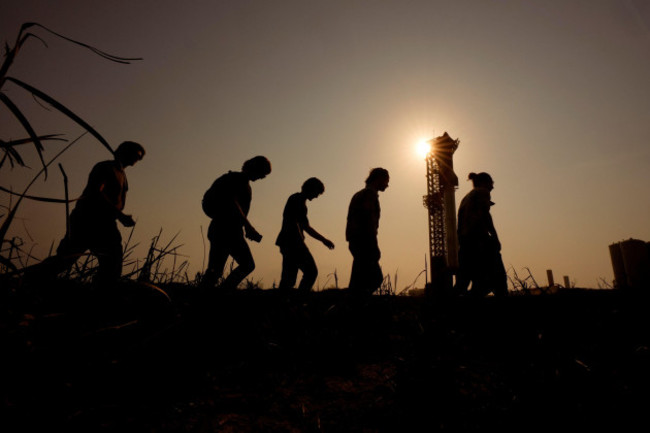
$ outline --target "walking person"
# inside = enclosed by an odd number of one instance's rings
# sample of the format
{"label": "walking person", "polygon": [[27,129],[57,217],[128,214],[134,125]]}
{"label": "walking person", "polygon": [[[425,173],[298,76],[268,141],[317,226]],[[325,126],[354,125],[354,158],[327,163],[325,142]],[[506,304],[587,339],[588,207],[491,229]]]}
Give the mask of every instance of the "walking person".
{"label": "walking person", "polygon": [[325,192],[324,184],[317,178],[313,177],[306,180],[301,187],[301,191],[293,194],[287,200],[283,213],[282,227],[276,241],[283,258],[281,278],[279,286],[280,289],[293,289],[297,279],[297,274],[299,270],[303,273],[298,289],[304,292],[311,291],[318,274],[318,270],[312,255],[305,242],[305,233],[318,240],[331,250],[335,247],[333,243],[315,230],[310,224],[308,218],[307,200],[311,201]]}
{"label": "walking person", "polygon": [[492,292],[497,296],[507,296],[507,277],[501,256],[501,244],[494,226],[490,210],[494,204],[491,200],[491,192],[494,187],[493,179],[488,173],[482,172],[477,174],[472,172],[467,178],[473,182],[473,188],[461,201],[458,212],[459,267],[454,289],[457,294],[465,295],[471,282],[470,295],[482,297]]}
{"label": "walking person", "polygon": [[385,191],[389,183],[389,172],[383,168],[373,168],[365,182],[366,187],[354,194],[349,205],[346,229],[346,239],[349,244],[349,249],[353,257],[353,261],[349,286],[350,291],[357,294],[372,294],[380,287],[383,280],[383,274],[379,262],[381,255],[377,239],[380,215],[380,207],[378,193]]}
{"label": "walking person", "polygon": [[[215,180],[211,187],[205,192],[202,204],[203,210],[211,219],[207,237],[210,242],[210,248],[208,266],[202,281],[202,287],[213,287],[222,278],[220,286],[225,291],[235,290],[239,284],[255,269],[255,263],[248,244],[245,238],[258,242],[262,240],[262,235],[257,231],[248,219],[248,215],[252,199],[252,189],[250,183],[264,178],[271,173],[271,164],[265,156],[257,156],[244,162],[241,171],[230,171]],[[222,280],[224,268],[229,256],[238,264],[226,278]]]}
{"label": "walking person", "polygon": [[56,255],[43,261],[38,267],[46,275],[57,274],[70,268],[82,254],[88,250],[97,257],[98,263],[97,273],[93,279],[93,285],[110,286],[115,284],[121,275],[123,256],[122,238],[116,222],[119,221],[125,228],[135,226],[132,216],[124,213],[128,185],[125,171],[126,167],[133,166],[144,157],[145,151],[140,144],[130,141],[125,141],[118,146],[114,153],[114,159],[97,163],[90,172],[87,184],[70,215],[69,228],[58,246]]}

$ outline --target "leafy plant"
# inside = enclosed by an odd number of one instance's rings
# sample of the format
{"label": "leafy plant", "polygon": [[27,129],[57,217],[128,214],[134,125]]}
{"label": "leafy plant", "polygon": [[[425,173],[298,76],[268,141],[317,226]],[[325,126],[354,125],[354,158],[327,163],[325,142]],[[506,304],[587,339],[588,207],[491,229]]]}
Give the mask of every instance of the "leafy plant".
{"label": "leafy plant", "polygon": [[9,72],[20,51],[28,41],[35,39],[40,41],[47,47],[45,40],[34,32],[39,30],[76,45],[87,49],[109,61],[126,64],[140,58],[125,58],[112,55],[84,43],[74,40],[56,32],[38,23],[29,22],[22,25],[12,46],[5,42],[4,59],[0,68],[0,104],[7,108],[11,114],[23,128],[28,137],[14,140],[0,140],[0,150],[3,154],[0,160],[0,170],[8,163],[12,169],[16,167],[26,167],[21,151],[24,145],[32,144],[42,164],[42,169],[22,193],[15,193],[9,189],[0,186],[1,190],[19,197],[14,204],[8,207],[0,228],[0,239],[2,247],[0,257],[0,263],[5,268],[10,270],[14,269],[10,255],[15,249],[13,245],[9,244],[9,255],[5,255],[8,242],[6,238],[9,228],[23,199],[64,202],[68,201],[38,197],[27,195],[28,189],[42,173],[47,180],[47,168],[62,152],[53,159],[46,163],[44,155],[45,148],[43,143],[49,141],[65,141],[60,134],[38,135],[27,117],[5,91],[7,86],[14,86],[25,91],[34,97],[52,107],[83,128],[86,132],[90,134],[113,155],[113,150],[105,138],[93,128],[82,118],[66,106],[48,94],[15,77],[9,76]]}

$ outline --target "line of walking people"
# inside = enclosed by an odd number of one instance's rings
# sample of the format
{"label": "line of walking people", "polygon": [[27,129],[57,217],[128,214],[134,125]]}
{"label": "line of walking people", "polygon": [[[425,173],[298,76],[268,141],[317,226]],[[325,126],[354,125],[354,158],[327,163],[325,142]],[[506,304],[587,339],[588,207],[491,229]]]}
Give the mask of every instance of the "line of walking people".
{"label": "line of walking people", "polygon": [[[97,163],[90,172],[87,184],[70,215],[67,230],[57,249],[57,254],[31,268],[30,277],[40,278],[58,274],[71,267],[82,254],[89,250],[98,260],[98,271],[93,281],[95,285],[110,287],[121,277],[123,253],[122,240],[117,221],[126,227],[135,225],[133,218],[124,212],[128,187],[125,169],[143,159],[145,148],[137,142],[125,141],[114,151],[114,159]],[[200,282],[204,288],[232,291],[256,268],[247,240],[258,242],[263,238],[248,219],[252,198],[251,183],[266,177],[272,170],[270,161],[265,156],[256,156],[244,162],[240,171],[230,171],[217,178],[203,196],[202,209],[212,219],[208,231],[210,246],[208,267]],[[469,173],[475,188],[460,202],[458,223],[460,268],[456,280],[456,292],[463,294],[472,283],[471,294],[483,296],[490,292],[500,295],[507,293],[506,276],[500,254],[501,246],[490,213],[493,180],[488,173]],[[390,175],[386,169],[379,167],[372,169],[365,181],[365,187],[354,194],[349,203],[345,235],[353,260],[348,290],[360,294],[372,294],[381,286],[383,275],[379,262],[381,254],[377,239],[381,210],[378,195],[389,186]],[[298,271],[303,272],[298,290],[311,291],[318,274],[318,268],[305,241],[306,234],[321,242],[329,249],[334,249],[334,243],[316,230],[309,222],[307,203],[325,192],[323,181],[313,177],[306,180],[299,191],[289,197],[284,208],[282,226],[275,242],[283,256],[279,289],[293,289],[297,281]],[[224,269],[229,257],[238,265],[223,279]]]}
{"label": "line of walking people", "polygon": [[[243,163],[241,171],[230,171],[216,179],[203,196],[202,208],[211,221],[208,231],[210,246],[208,266],[201,284],[208,289],[218,285],[222,291],[233,291],[256,267],[246,238],[259,243],[262,237],[248,219],[252,196],[250,183],[264,178],[271,173],[271,164],[265,156],[257,156]],[[380,212],[378,193],[388,188],[389,172],[382,168],[373,168],[366,180],[366,187],[354,195],[349,206],[346,230],[346,236],[353,258],[353,262],[349,289],[358,293],[370,294],[380,287],[383,277],[379,263],[380,253],[377,240]],[[300,190],[289,197],[284,208],[281,229],[275,243],[279,248],[282,255],[282,268],[279,289],[294,289],[299,271],[303,274],[297,289],[310,292],[316,280],[319,271],[305,240],[306,234],[321,242],[329,249],[335,249],[334,243],[318,232],[309,222],[307,203],[324,193],[325,187],[321,180],[312,176],[304,182]],[[224,268],[230,256],[238,265],[223,279]]]}

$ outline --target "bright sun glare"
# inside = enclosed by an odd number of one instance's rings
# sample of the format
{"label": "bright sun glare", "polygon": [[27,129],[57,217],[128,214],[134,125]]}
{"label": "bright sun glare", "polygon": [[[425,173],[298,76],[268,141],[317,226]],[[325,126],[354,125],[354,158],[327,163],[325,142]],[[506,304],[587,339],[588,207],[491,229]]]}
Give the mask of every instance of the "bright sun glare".
{"label": "bright sun glare", "polygon": [[415,149],[417,156],[423,159],[425,159],[430,149],[430,145],[427,139],[420,139],[416,144]]}

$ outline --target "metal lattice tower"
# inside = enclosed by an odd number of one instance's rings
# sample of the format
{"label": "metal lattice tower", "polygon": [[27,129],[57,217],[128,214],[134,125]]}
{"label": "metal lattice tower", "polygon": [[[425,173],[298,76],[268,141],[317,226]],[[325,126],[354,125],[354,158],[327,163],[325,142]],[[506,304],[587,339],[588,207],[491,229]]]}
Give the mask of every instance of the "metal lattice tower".
{"label": "metal lattice tower", "polygon": [[454,140],[445,132],[442,136],[429,140],[430,148],[426,158],[427,170],[427,195],[423,197],[423,204],[428,210],[429,240],[429,249],[431,272],[431,287],[435,289],[450,289],[452,272],[458,267],[455,204],[455,190],[458,185],[458,180],[453,170],[453,155],[459,144],[459,140]]}
{"label": "metal lattice tower", "polygon": [[442,186],[440,180],[440,168],[438,163],[430,152],[426,158],[427,170],[427,194],[423,198],[423,204],[428,210],[429,246],[429,251],[430,257],[446,257],[446,252],[445,237],[444,210]]}

